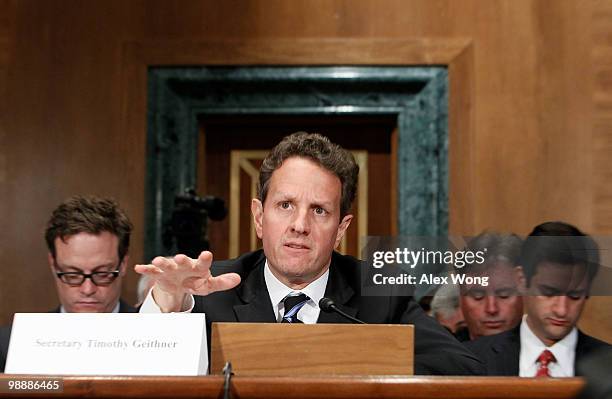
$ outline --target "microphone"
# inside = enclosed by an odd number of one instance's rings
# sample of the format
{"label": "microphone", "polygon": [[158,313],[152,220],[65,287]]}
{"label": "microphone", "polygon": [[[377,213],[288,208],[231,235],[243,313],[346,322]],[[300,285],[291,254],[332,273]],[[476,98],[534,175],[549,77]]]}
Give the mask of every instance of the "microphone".
{"label": "microphone", "polygon": [[333,300],[324,296],[319,302],[320,309],[327,313],[335,312],[354,323],[361,324],[366,324],[366,323],[356,318],[351,316],[339,309]]}

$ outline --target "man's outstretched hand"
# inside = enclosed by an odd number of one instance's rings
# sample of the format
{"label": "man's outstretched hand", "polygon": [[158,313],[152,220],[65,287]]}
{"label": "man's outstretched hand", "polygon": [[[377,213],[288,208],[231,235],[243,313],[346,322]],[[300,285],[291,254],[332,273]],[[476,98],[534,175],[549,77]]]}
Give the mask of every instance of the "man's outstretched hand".
{"label": "man's outstretched hand", "polygon": [[152,292],[153,298],[163,312],[172,312],[181,311],[186,294],[204,295],[233,288],[240,283],[240,276],[235,273],[228,273],[213,277],[210,272],[212,260],[212,253],[204,250],[197,259],[192,259],[184,255],[177,255],[172,258],[156,257],[149,265],[136,265],[134,268],[136,272],[150,276],[156,282]]}

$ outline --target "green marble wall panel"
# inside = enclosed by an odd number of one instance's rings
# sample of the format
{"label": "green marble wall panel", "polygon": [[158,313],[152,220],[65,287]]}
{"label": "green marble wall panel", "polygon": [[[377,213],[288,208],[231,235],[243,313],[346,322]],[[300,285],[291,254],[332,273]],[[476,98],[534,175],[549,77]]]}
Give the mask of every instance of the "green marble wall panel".
{"label": "green marble wall panel", "polygon": [[298,115],[346,114],[361,115],[385,114],[397,116],[399,132],[398,147],[398,229],[401,234],[438,235],[446,234],[448,221],[448,142],[447,109],[448,82],[446,69],[441,67],[228,67],[170,68],[149,68],[148,93],[148,127],[145,256],[149,259],[167,252],[162,243],[163,224],[171,217],[174,195],[196,185],[197,145],[199,134],[198,119],[207,115],[285,114]]}

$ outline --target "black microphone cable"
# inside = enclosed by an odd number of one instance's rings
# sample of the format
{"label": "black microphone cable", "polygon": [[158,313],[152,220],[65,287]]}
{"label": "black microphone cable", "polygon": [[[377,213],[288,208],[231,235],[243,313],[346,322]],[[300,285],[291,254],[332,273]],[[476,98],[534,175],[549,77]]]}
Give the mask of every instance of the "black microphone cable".
{"label": "black microphone cable", "polygon": [[354,323],[361,324],[366,324],[366,323],[352,316],[351,316],[339,309],[333,300],[324,296],[319,302],[319,308],[325,312],[328,313],[334,312],[349,320]]}

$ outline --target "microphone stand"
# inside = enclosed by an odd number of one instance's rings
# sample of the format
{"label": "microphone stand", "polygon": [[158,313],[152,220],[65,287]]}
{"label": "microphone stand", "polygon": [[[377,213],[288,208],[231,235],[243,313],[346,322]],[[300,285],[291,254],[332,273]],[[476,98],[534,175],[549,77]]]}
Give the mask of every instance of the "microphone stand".
{"label": "microphone stand", "polygon": [[346,313],[339,309],[333,300],[329,298],[323,297],[319,302],[320,309],[327,313],[335,312],[345,318],[354,323],[359,324],[366,324],[366,323]]}

